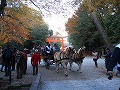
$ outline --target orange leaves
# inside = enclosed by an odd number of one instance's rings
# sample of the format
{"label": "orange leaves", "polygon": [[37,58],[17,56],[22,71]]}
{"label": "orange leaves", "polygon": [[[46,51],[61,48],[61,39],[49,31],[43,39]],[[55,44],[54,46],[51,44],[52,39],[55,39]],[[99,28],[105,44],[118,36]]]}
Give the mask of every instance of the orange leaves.
{"label": "orange leaves", "polygon": [[68,23],[65,25],[68,27],[76,27],[77,23],[78,23],[77,16],[73,15],[72,17],[68,19]]}
{"label": "orange leaves", "polygon": [[88,11],[91,12],[98,10],[96,9],[103,9],[104,7],[112,9],[110,7],[117,5],[120,6],[119,0],[83,0],[82,3],[82,5],[80,5]]}
{"label": "orange leaves", "polygon": [[22,43],[24,39],[28,40],[29,38],[30,28],[39,26],[41,23],[42,20],[43,22],[42,18],[38,12],[29,8],[24,5],[23,6],[18,8],[19,7],[6,8],[6,14],[3,19],[1,17],[0,20],[0,26],[1,24],[0,28],[1,32],[0,30],[0,41],[2,41],[4,43],[11,42],[9,41],[14,41],[22,44]]}
{"label": "orange leaves", "polygon": [[68,19],[68,21],[65,25],[66,27],[66,31],[69,33],[67,34],[72,33],[79,33],[73,29],[77,26],[78,20],[76,15],[73,15],[72,17]]}

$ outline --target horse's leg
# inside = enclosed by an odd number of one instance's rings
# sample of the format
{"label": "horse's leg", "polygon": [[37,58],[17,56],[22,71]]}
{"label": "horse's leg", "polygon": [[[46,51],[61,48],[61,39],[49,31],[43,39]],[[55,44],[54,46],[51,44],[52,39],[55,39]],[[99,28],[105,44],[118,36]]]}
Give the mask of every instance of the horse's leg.
{"label": "horse's leg", "polygon": [[56,71],[58,74],[59,70],[59,62],[56,62]]}
{"label": "horse's leg", "polygon": [[69,62],[70,68],[69,70],[73,71],[72,66],[73,62],[69,61],[71,62]]}
{"label": "horse's leg", "polygon": [[64,73],[67,77],[68,75],[67,69],[68,61],[64,60],[63,59],[62,64],[64,68]]}
{"label": "horse's leg", "polygon": [[78,61],[76,62],[78,66],[78,70],[77,71],[81,73],[83,72],[81,72],[81,68],[82,64],[81,61]]}

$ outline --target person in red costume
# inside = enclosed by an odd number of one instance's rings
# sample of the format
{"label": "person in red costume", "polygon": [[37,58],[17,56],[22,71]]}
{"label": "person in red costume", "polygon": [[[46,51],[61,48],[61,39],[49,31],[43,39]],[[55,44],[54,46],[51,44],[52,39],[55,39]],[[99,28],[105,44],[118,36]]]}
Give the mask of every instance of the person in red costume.
{"label": "person in red costume", "polygon": [[38,64],[41,59],[40,54],[39,55],[38,50],[35,50],[35,52],[32,56],[31,61],[31,63],[33,67],[33,75],[36,75],[38,72]]}

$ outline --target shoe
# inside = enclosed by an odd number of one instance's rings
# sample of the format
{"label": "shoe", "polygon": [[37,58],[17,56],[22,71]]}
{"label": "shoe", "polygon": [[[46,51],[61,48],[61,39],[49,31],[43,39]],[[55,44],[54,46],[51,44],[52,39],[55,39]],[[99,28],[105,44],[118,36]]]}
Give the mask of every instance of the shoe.
{"label": "shoe", "polygon": [[7,77],[9,75],[5,74],[4,76]]}
{"label": "shoe", "polygon": [[23,78],[21,75],[20,79]]}
{"label": "shoe", "polygon": [[2,70],[0,70],[1,72],[5,72]]}
{"label": "shoe", "polygon": [[17,77],[17,79],[20,79],[24,77],[22,77]]}
{"label": "shoe", "polygon": [[26,75],[26,73],[23,73],[23,75]]}
{"label": "shoe", "polygon": [[12,69],[12,71],[15,71],[15,69]]}

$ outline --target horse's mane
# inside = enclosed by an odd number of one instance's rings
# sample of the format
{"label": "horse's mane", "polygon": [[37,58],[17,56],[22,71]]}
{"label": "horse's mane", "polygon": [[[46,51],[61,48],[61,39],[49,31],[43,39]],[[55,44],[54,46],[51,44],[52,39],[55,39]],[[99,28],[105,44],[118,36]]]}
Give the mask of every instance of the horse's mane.
{"label": "horse's mane", "polygon": [[77,52],[78,54],[79,59],[80,58],[84,56],[85,47],[81,47]]}

